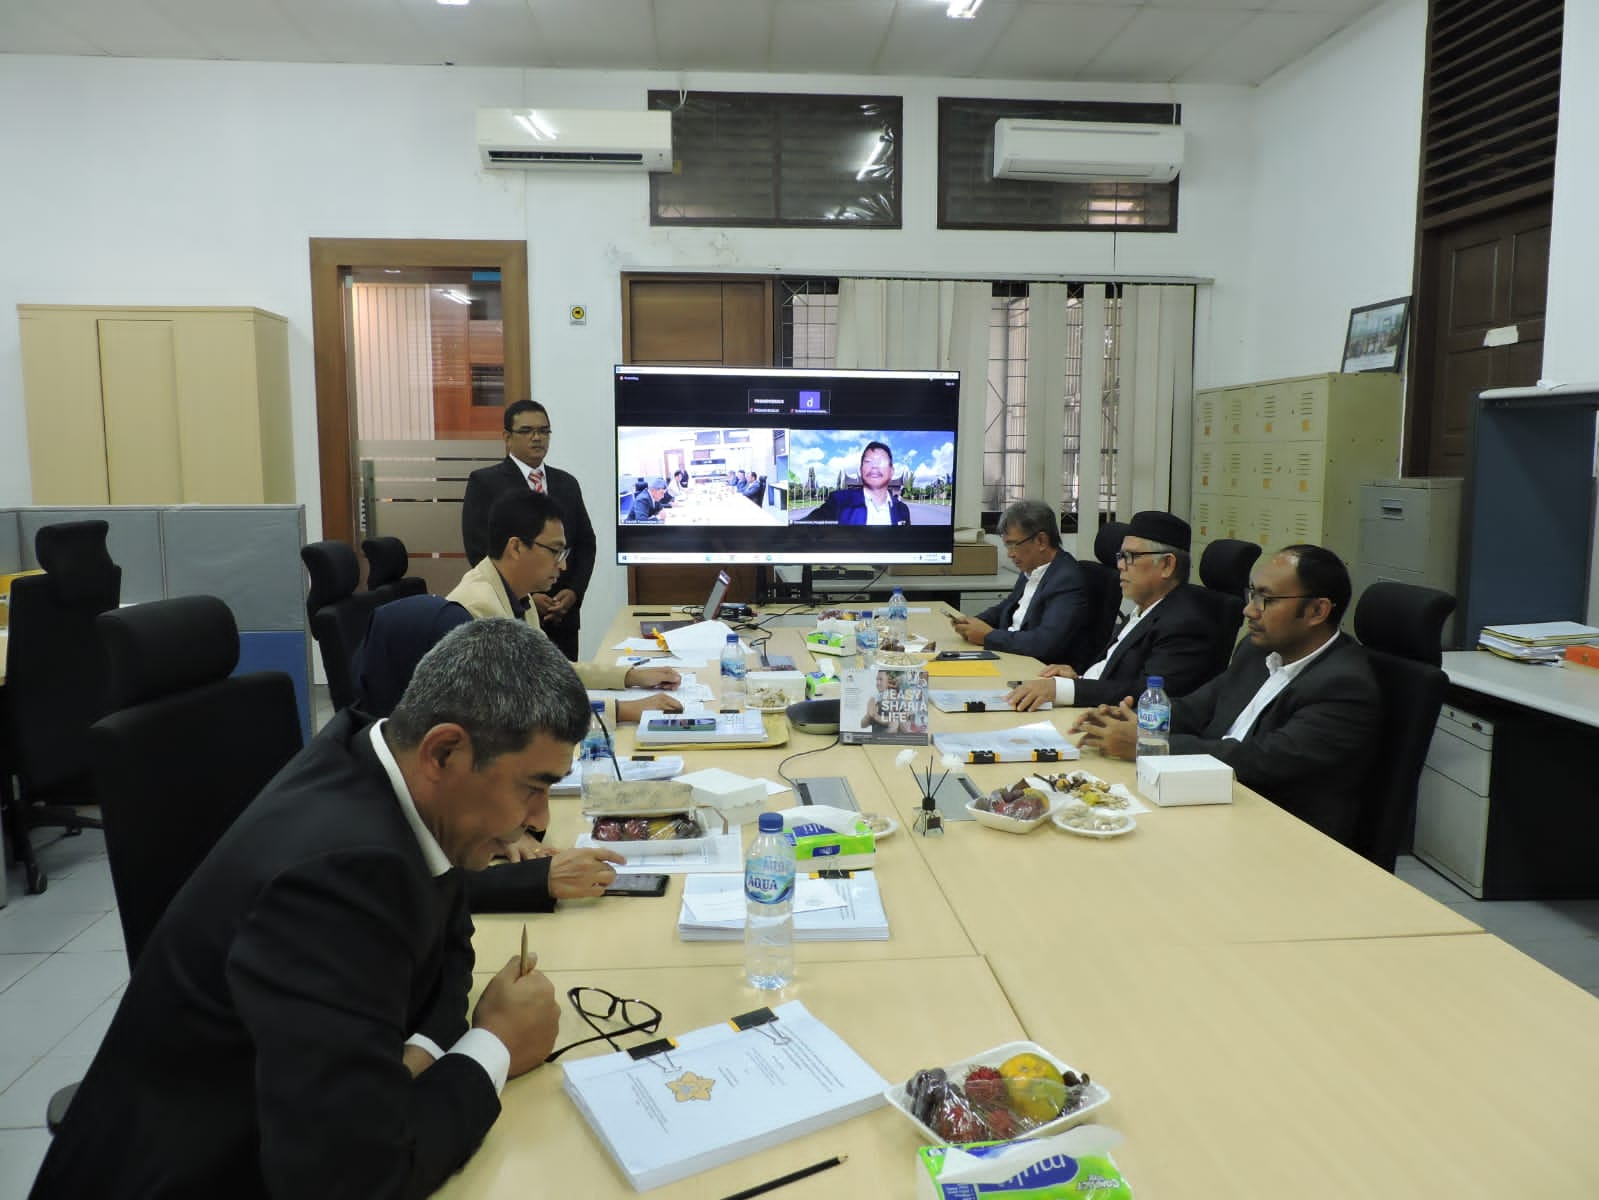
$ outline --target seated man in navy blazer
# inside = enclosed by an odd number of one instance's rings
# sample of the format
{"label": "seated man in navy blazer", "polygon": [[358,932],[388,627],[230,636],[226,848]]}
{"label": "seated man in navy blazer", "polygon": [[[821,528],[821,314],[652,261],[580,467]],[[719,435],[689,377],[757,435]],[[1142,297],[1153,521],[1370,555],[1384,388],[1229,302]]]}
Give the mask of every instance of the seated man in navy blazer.
{"label": "seated man in navy blazer", "polygon": [[1051,507],[1036,500],[1021,500],[1008,507],[999,520],[1002,541],[1020,576],[1007,599],[975,616],[952,617],[953,629],[969,642],[988,649],[1028,655],[1047,662],[1086,666],[1097,658],[1099,648],[1084,644],[1094,617],[1075,558],[1062,547],[1055,513]]}
{"label": "seated man in navy blazer", "polygon": [[[1227,671],[1188,696],[1172,700],[1171,754],[1209,754],[1233,766],[1237,780],[1345,845],[1353,838],[1361,790],[1371,769],[1383,715],[1381,695],[1362,646],[1338,630],[1353,590],[1343,562],[1328,549],[1299,543],[1255,563],[1243,614],[1249,636],[1236,650]],[[1135,758],[1137,724],[1131,697],[1118,707],[1104,706],[1079,718],[1076,728],[1087,730],[1083,742],[1113,757]]]}
{"label": "seated man in navy blazer", "polygon": [[859,466],[860,486],[836,488],[825,500],[802,519],[807,522],[830,522],[842,525],[907,525],[911,524],[909,506],[891,492],[894,464],[892,449],[882,441],[871,441],[863,449]]}
{"label": "seated man in navy blazer", "polygon": [[657,476],[649,479],[645,487],[635,493],[627,520],[631,523],[659,523],[659,513],[671,503],[666,498],[666,480],[662,477]]}
{"label": "seated man in navy blazer", "polygon": [[391,718],[376,722],[346,707],[266,786],[201,862],[155,928],[34,1184],[34,1200],[98,1197],[429,1196],[472,1155],[498,1116],[504,1082],[544,1063],[556,1038],[561,1013],[550,980],[513,957],[496,968],[474,1009],[467,1005],[475,962],[459,876],[486,865],[499,848],[548,818],[550,786],[564,776],[591,717],[586,692],[549,640],[521,622],[486,619],[454,629],[424,658]]}
{"label": "seated man in navy blazer", "polygon": [[1191,530],[1187,522],[1169,513],[1149,509],[1133,515],[1117,558],[1122,593],[1137,609],[1113,637],[1095,662],[1080,674],[1070,665],[1048,665],[1040,678],[1020,684],[1006,697],[1018,711],[1029,711],[1049,702],[1057,706],[1117,704],[1126,696],[1138,696],[1150,675],[1161,676],[1168,696],[1185,696],[1209,678],[1217,634],[1207,608],[1187,585],[1190,567]]}

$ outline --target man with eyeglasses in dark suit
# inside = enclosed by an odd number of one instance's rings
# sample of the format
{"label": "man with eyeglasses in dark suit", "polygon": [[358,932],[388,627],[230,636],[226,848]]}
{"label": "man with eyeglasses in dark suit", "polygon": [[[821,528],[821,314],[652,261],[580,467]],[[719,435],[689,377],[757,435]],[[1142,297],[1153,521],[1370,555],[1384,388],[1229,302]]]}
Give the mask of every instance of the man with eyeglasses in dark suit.
{"label": "man with eyeglasses in dark suit", "polygon": [[[1338,631],[1353,588],[1344,562],[1326,548],[1299,543],[1256,562],[1246,594],[1244,617],[1248,635],[1236,650],[1227,671],[1186,697],[1172,700],[1171,754],[1209,754],[1231,765],[1238,780],[1345,845],[1353,838],[1359,795],[1369,773],[1383,715],[1381,695],[1362,646]],[[1112,757],[1135,758],[1137,725],[1131,696],[1118,707],[1104,706],[1081,717],[1074,728],[1085,730],[1084,742]]]}
{"label": "man with eyeglasses in dark suit", "polygon": [[569,553],[549,594],[538,594],[532,599],[543,630],[571,661],[579,657],[580,606],[593,572],[598,544],[575,476],[545,463],[552,439],[551,419],[543,404],[524,398],[506,407],[504,414],[504,442],[508,456],[498,464],[471,472],[462,505],[462,541],[470,564],[475,566],[492,550],[487,520],[494,501],[511,491],[528,490],[549,495],[563,512]]}

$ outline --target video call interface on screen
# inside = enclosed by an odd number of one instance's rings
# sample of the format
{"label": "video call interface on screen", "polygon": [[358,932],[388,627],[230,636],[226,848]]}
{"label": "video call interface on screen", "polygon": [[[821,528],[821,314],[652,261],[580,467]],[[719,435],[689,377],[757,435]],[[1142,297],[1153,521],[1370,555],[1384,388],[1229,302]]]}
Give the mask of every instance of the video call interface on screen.
{"label": "video call interface on screen", "polygon": [[955,372],[815,371],[618,367],[615,374],[617,449],[617,549],[621,563],[679,562],[832,563],[948,562],[952,549],[959,377]]}

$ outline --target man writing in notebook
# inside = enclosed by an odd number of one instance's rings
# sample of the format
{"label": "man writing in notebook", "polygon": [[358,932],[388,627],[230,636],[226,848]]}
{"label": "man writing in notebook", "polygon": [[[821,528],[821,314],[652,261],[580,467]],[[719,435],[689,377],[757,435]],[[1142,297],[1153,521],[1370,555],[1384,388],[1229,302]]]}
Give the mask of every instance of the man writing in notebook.
{"label": "man writing in notebook", "polygon": [[539,1066],[554,1045],[560,1015],[551,981],[512,958],[488,983],[467,1022],[474,961],[460,871],[480,868],[527,824],[547,821],[549,787],[565,774],[590,718],[585,691],[557,649],[523,623],[479,620],[454,630],[424,658],[391,718],[374,722],[350,707],[338,713],[242,813],[192,875],[154,930],[33,1187],[34,1200],[127,1196],[428,1196],[471,1156],[498,1115],[505,1080]]}
{"label": "man writing in notebook", "polygon": [[1039,679],[1024,682],[1012,690],[1006,698],[1018,711],[1030,711],[1047,703],[1059,706],[1114,704],[1127,695],[1141,692],[1149,675],[1162,675],[1168,696],[1183,696],[1204,682],[1210,672],[1217,635],[1203,602],[1186,586],[1190,567],[1191,530],[1187,522],[1169,513],[1151,510],[1134,514],[1117,559],[1122,594],[1137,610],[1113,636],[1096,661],[1079,675],[1070,665],[1047,666]]}
{"label": "man writing in notebook", "polygon": [[[1187,696],[1172,700],[1171,754],[1209,754],[1232,765],[1238,781],[1346,845],[1354,831],[1360,790],[1370,770],[1383,714],[1380,693],[1361,646],[1338,631],[1353,590],[1345,566],[1333,552],[1314,545],[1292,545],[1254,565],[1243,611],[1248,635],[1235,653],[1227,671]],[[1133,760],[1136,746],[1136,718],[1131,694],[1118,707],[1104,706],[1081,717],[1075,728],[1085,730],[1084,742],[1110,756]]]}

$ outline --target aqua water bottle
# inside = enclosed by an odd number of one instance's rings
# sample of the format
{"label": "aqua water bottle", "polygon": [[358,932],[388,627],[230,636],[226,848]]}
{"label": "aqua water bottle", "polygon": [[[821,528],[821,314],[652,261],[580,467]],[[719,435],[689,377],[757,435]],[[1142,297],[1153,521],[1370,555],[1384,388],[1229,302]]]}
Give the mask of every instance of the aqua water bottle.
{"label": "aqua water bottle", "polygon": [[1147,688],[1140,696],[1137,703],[1138,736],[1136,753],[1138,757],[1154,755],[1168,755],[1171,724],[1171,704],[1163,688],[1163,676],[1149,676],[1147,682]]}
{"label": "aqua water bottle", "polygon": [[785,831],[781,813],[761,813],[757,835],[750,845],[745,861],[744,886],[746,899],[745,972],[749,983],[759,990],[776,990],[786,986],[794,979],[793,908],[796,869],[793,837]]}

